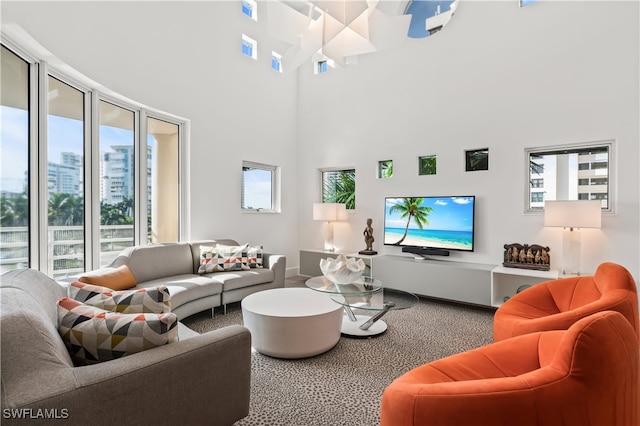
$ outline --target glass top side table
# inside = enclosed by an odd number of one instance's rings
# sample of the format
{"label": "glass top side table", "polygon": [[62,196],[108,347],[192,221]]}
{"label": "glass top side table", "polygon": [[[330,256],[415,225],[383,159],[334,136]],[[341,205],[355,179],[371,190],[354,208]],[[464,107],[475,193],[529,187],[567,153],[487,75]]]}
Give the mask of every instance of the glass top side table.
{"label": "glass top side table", "polygon": [[[346,335],[354,337],[366,337],[380,334],[387,330],[387,324],[380,320],[386,313],[392,310],[398,310],[407,309],[417,304],[419,300],[417,296],[411,293],[400,290],[383,288],[382,291],[370,294],[362,294],[358,295],[354,294],[335,294],[330,297],[333,301],[344,306],[350,321],[343,319],[343,323],[341,332]],[[376,312],[373,316],[357,315],[353,313],[352,309],[359,309]]]}
{"label": "glass top side table", "polygon": [[[369,337],[379,335],[386,331],[388,325],[379,319],[389,311],[409,308],[419,302],[418,296],[403,291],[383,288],[381,281],[367,277],[362,277],[350,284],[335,284],[323,276],[317,276],[309,279],[305,282],[306,286],[317,291],[328,293],[333,301],[343,306],[345,311],[341,331],[343,335],[353,337]],[[356,315],[352,309],[360,309],[375,312],[374,316],[366,315]]]}
{"label": "glass top side table", "polygon": [[354,295],[375,293],[382,289],[382,284],[380,280],[374,279],[367,277],[361,277],[349,284],[335,284],[324,276],[318,276],[308,279],[305,283],[306,286],[314,290],[327,293],[336,294]]}

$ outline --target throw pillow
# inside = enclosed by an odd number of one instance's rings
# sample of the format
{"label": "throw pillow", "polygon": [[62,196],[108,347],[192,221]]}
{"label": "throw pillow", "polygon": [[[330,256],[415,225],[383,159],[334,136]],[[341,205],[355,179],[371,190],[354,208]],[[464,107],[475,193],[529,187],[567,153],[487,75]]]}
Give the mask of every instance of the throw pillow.
{"label": "throw pillow", "polygon": [[263,246],[251,246],[248,250],[247,262],[250,268],[263,268]]}
{"label": "throw pillow", "polygon": [[[255,246],[249,246],[249,244],[246,244],[247,248],[247,263],[250,268],[263,268],[263,248],[261,245]],[[238,246],[229,246],[218,244],[217,243],[216,248],[225,249],[233,249]]]}
{"label": "throw pillow", "polygon": [[171,297],[168,288],[164,285],[151,288],[144,288],[118,291],[114,291],[109,288],[76,281],[71,283],[68,289],[68,296],[73,299],[78,301],[101,309],[122,313],[166,313],[171,311]]}
{"label": "throw pillow", "polygon": [[79,278],[80,282],[106,287],[107,287],[113,290],[125,290],[136,286],[137,282],[135,278],[127,265],[123,265],[116,268],[107,268],[94,271],[85,274]]}
{"label": "throw pillow", "polygon": [[154,314],[123,314],[102,310],[65,297],[58,302],[58,330],[76,366],[92,364],[111,360],[177,341],[178,337],[177,317],[174,313]]}
{"label": "throw pillow", "polygon": [[199,274],[237,270],[248,270],[250,268],[247,262],[247,254],[248,244],[240,246],[226,246],[218,247],[200,246],[200,265],[198,271]]}

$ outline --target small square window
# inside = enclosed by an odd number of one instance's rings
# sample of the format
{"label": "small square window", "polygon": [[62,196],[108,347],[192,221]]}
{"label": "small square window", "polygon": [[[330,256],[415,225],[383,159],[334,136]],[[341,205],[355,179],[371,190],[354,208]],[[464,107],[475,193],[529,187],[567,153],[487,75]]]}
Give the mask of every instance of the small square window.
{"label": "small square window", "polygon": [[276,52],[272,51],[272,53],[271,68],[276,71],[281,73],[283,72],[282,65],[282,55],[281,55]]}
{"label": "small square window", "polygon": [[427,156],[419,157],[419,168],[418,175],[436,175],[436,165],[437,163],[435,154],[432,156]]}
{"label": "small square window", "polygon": [[314,67],[314,74],[319,74],[328,72],[330,68],[334,68],[335,67],[335,63],[333,60],[329,59],[326,59],[315,62]]}
{"label": "small square window", "polygon": [[355,209],[355,169],[347,169],[338,168],[332,169],[321,170],[321,191],[323,203],[345,203],[347,211]]}
{"label": "small square window", "polygon": [[383,161],[379,161],[378,164],[378,178],[383,179],[389,178],[393,177],[393,161],[391,160],[385,160]]}
{"label": "small square window", "polygon": [[257,5],[255,1],[251,0],[242,0],[242,13],[256,21],[257,21]]}
{"label": "small square window", "polygon": [[488,170],[489,152],[489,148],[482,148],[484,149],[470,150],[465,151],[465,161],[466,171],[477,171]]}
{"label": "small square window", "polygon": [[245,55],[257,60],[257,42],[251,38],[243,34],[242,35],[242,53]]}
{"label": "small square window", "polygon": [[537,1],[538,0],[520,0],[520,7],[522,7],[528,5]]}

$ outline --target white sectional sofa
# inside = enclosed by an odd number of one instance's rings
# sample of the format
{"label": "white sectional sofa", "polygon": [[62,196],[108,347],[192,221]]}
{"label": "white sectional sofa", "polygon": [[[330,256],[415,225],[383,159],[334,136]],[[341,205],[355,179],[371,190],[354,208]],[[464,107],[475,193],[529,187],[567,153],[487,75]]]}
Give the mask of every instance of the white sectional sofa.
{"label": "white sectional sofa", "polygon": [[227,304],[240,301],[246,296],[255,292],[284,286],[286,257],[282,255],[263,253],[263,267],[244,270],[199,274],[200,258],[200,246],[214,247],[218,244],[229,246],[239,246],[238,242],[230,239],[220,239],[189,242],[158,244],[130,247],[117,256],[109,266],[83,275],[94,276],[107,273],[123,265],[128,266],[137,283],[135,288],[167,285],[171,298],[171,310],[181,319],[199,312],[223,305],[225,314]]}

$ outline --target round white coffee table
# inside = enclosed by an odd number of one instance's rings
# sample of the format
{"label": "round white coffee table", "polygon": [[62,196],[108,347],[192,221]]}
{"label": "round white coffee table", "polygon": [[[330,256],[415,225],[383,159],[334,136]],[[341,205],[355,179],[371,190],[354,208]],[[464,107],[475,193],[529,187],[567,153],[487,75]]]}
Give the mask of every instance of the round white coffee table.
{"label": "round white coffee table", "polygon": [[341,305],[332,301],[328,294],[320,293],[307,288],[279,288],[254,293],[244,298],[241,303],[244,324],[251,332],[253,349],[265,355],[280,358],[302,358],[314,356],[325,352],[334,347],[340,339],[343,310]]}

